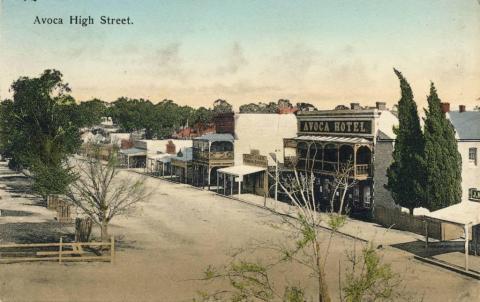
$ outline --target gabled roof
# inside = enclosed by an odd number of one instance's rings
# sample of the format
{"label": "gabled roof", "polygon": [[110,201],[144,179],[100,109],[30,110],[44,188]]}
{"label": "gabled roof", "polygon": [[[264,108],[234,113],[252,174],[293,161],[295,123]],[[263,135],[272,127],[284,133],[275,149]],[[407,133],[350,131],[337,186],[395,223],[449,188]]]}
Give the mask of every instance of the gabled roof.
{"label": "gabled roof", "polygon": [[450,120],[455,129],[457,136],[459,140],[480,140],[480,111],[470,111],[462,112],[450,111],[447,116]]}
{"label": "gabled roof", "polygon": [[172,159],[182,161],[191,161],[193,158],[193,149],[192,147],[188,147],[181,150],[182,156],[174,156],[170,158]]}
{"label": "gabled roof", "polygon": [[396,139],[394,138],[393,138],[384,133],[383,131],[379,130],[377,132],[377,139],[381,141],[393,141]]}

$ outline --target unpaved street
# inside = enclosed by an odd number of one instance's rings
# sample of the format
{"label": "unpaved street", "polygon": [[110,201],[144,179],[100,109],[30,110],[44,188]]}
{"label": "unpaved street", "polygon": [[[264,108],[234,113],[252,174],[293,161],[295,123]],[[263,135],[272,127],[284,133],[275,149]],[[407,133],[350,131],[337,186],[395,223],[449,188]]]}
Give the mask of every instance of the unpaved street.
{"label": "unpaved street", "polygon": [[[198,290],[219,288],[219,286],[193,280],[202,277],[202,272],[209,264],[220,265],[227,262],[232,249],[246,246],[251,241],[283,241],[287,232],[283,226],[279,229],[271,227],[281,222],[280,218],[268,211],[180,184],[174,184],[149,177],[146,183],[152,194],[149,200],[139,204],[138,210],[129,216],[115,219],[110,230],[118,240],[118,250],[115,264],[103,263],[70,263],[66,264],[50,263],[0,264],[0,301],[191,301]],[[447,271],[412,260],[412,255],[391,247],[385,247],[381,250],[386,262],[392,263],[394,270],[404,277],[407,292],[425,301],[476,301],[480,295],[480,283]],[[20,195],[11,189],[20,179],[0,179],[1,196],[0,209],[21,207],[21,213],[14,217],[0,217],[0,235],[3,242],[17,241],[22,232],[12,232],[18,225],[27,225],[23,232],[43,236],[51,230],[53,236],[72,229],[58,228],[51,215],[36,199],[27,194]],[[327,266],[327,276],[333,300],[338,298],[339,259],[343,270],[345,265],[345,252],[353,248],[353,239],[336,234],[332,245]],[[301,284],[311,291],[313,283],[298,266],[283,266],[274,271],[274,281],[280,287],[291,282]],[[136,173],[122,172],[120,177],[140,177]],[[265,259],[268,255],[260,251],[255,257]]]}

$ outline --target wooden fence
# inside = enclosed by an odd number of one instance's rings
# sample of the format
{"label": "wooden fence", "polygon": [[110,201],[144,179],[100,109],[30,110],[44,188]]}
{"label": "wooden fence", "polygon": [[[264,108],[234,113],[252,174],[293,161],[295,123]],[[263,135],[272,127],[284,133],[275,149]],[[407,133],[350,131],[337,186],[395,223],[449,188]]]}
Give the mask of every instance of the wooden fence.
{"label": "wooden fence", "polygon": [[[108,261],[114,264],[115,252],[115,243],[113,235],[109,242],[70,242],[72,243],[63,242],[62,237],[58,243],[43,243],[21,244],[8,244],[0,245],[0,263],[5,262],[56,261],[60,263],[67,261]],[[96,251],[91,248],[94,247],[102,247],[102,246],[106,248],[101,251]]]}
{"label": "wooden fence", "polygon": [[63,199],[56,195],[50,195],[48,196],[47,197],[47,208],[51,210],[56,210],[57,214],[56,218],[58,222],[63,223],[71,223],[73,222],[73,218],[71,216],[71,205],[69,204]]}
{"label": "wooden fence", "polygon": [[[422,235],[425,235],[425,231],[426,223],[423,216],[414,216],[403,212],[397,208],[389,208],[378,206],[376,206],[374,210],[374,218],[376,222],[388,228],[396,229],[410,232]],[[437,239],[442,239],[442,227],[440,222],[436,221],[428,221],[428,232],[430,237]]]}

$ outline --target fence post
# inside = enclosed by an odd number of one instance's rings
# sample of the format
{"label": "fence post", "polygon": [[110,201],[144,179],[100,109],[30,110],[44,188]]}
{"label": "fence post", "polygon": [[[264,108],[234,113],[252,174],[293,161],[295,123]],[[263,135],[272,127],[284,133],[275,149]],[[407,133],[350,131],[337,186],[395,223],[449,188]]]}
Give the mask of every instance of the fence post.
{"label": "fence post", "polygon": [[62,261],[62,247],[63,239],[64,238],[60,237],[59,252],[59,263],[63,262]]}
{"label": "fence post", "polygon": [[110,247],[111,253],[110,257],[110,261],[113,265],[114,261],[114,245],[115,245],[114,241],[114,237],[112,234],[111,238]]}

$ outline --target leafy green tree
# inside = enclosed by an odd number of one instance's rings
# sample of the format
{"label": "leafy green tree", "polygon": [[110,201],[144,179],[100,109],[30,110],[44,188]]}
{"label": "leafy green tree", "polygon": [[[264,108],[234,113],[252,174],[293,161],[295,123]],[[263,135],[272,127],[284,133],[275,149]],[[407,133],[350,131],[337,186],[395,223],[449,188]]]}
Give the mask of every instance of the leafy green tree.
{"label": "leafy green tree", "polygon": [[155,115],[154,105],[150,101],[142,99],[131,99],[124,97],[120,97],[114,102],[109,110],[111,116],[114,122],[119,125],[122,130],[126,132],[138,131],[144,129],[148,132],[152,132],[153,122]]}
{"label": "leafy green tree", "polygon": [[78,106],[78,111],[79,119],[78,124],[82,127],[91,127],[100,124],[102,120],[102,117],[105,117],[107,113],[107,106],[105,102],[95,98],[89,101],[81,102]]}
{"label": "leafy green tree", "polygon": [[312,111],[317,110],[315,106],[309,103],[305,102],[299,102],[301,103],[297,103],[296,106],[297,107],[299,111]]}
{"label": "leafy green tree", "polygon": [[259,105],[260,104],[252,103],[248,103],[250,104],[245,104],[240,106],[239,108],[239,112],[242,113],[259,113],[261,109]]}
{"label": "leafy green tree", "polygon": [[424,193],[425,177],[423,160],[424,144],[424,138],[421,130],[416,103],[415,103],[412,90],[407,81],[399,71],[394,69],[395,73],[400,80],[401,98],[398,103],[398,110],[399,126],[393,129],[396,135],[395,145],[393,155],[393,162],[387,170],[388,181],[387,186],[391,193],[395,203],[403,207],[408,208],[412,215],[414,208],[419,207],[424,205]]}
{"label": "leafy green tree", "polygon": [[231,104],[230,104],[225,100],[221,99],[217,99],[213,104],[213,111],[216,113],[224,113],[233,112],[233,109]]}
{"label": "leafy green tree", "polygon": [[461,188],[461,156],[458,151],[457,143],[454,129],[450,121],[446,117],[445,113],[441,109],[441,101],[438,96],[436,89],[432,82],[430,89],[430,94],[428,97],[428,110],[425,110],[426,117],[425,118],[424,134],[425,138],[425,162],[428,163],[425,167],[426,175],[426,194],[427,208],[430,210],[437,210],[460,202],[462,193]]}
{"label": "leafy green tree", "polygon": [[197,132],[202,132],[205,130],[212,124],[214,115],[213,111],[204,107],[199,107],[198,109],[194,110],[193,111],[189,121]]}
{"label": "leafy green tree", "polygon": [[278,104],[278,108],[293,108],[293,106],[290,101],[291,100],[285,99],[279,99],[277,103]]}
{"label": "leafy green tree", "polygon": [[35,182],[34,186],[38,192],[45,196],[49,194],[62,193],[65,189],[66,184],[70,181],[68,170],[65,166],[69,155],[77,151],[81,142],[76,120],[72,113],[76,111],[77,106],[74,99],[69,95],[70,89],[67,84],[63,82],[61,73],[56,70],[46,70],[37,78],[21,77],[12,84],[13,100],[3,101],[1,108],[2,121],[1,126],[2,153],[10,158],[9,166],[18,169],[28,169],[31,173]]}

